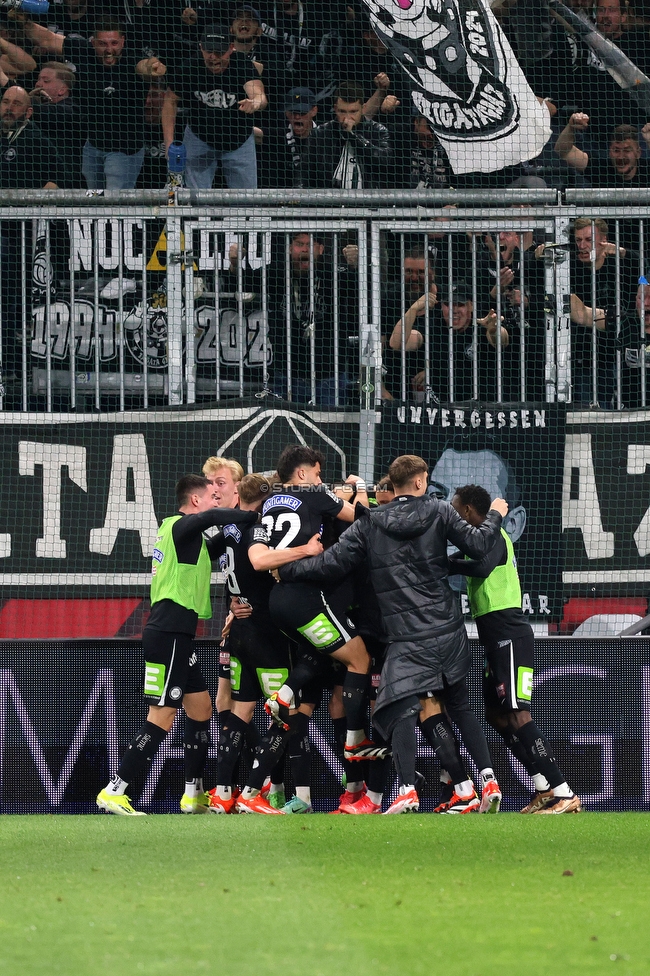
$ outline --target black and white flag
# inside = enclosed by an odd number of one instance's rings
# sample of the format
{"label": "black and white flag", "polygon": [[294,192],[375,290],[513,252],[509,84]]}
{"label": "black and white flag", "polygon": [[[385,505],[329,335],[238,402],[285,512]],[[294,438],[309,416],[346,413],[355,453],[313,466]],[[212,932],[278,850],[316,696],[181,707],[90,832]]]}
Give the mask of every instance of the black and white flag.
{"label": "black and white flag", "polygon": [[551,135],[548,111],[536,98],[486,0],[364,0],[374,29],[408,76],[415,106],[432,124],[435,134],[445,149],[455,173],[491,172],[537,157]]}

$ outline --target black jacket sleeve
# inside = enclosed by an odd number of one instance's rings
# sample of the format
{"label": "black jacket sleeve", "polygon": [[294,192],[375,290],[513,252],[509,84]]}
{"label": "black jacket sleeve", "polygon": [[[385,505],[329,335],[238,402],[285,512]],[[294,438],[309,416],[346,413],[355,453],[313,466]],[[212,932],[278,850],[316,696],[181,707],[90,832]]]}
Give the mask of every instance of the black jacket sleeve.
{"label": "black jacket sleeve", "polygon": [[257,520],[257,513],[227,508],[217,508],[192,515],[186,515],[173,526],[173,535],[176,545],[181,545],[202,534],[205,529],[215,525],[237,524],[246,526],[254,524]]}
{"label": "black jacket sleeve", "polygon": [[490,510],[484,522],[478,527],[472,526],[458,515],[456,511],[449,505],[447,515],[447,538],[462,552],[475,559],[481,559],[492,548],[499,537],[502,520],[501,515],[495,510]]}
{"label": "black jacket sleeve", "polygon": [[496,567],[505,563],[507,556],[507,549],[505,541],[502,536],[482,559],[464,559],[459,555],[455,554],[448,557],[449,575],[461,575],[486,579]]}
{"label": "black jacket sleeve", "polygon": [[302,559],[279,568],[280,579],[287,582],[310,581],[325,583],[337,582],[345,575],[364,563],[366,556],[366,542],[364,530],[368,523],[366,519],[361,519],[350,526],[343,534],[340,540],[320,555]]}

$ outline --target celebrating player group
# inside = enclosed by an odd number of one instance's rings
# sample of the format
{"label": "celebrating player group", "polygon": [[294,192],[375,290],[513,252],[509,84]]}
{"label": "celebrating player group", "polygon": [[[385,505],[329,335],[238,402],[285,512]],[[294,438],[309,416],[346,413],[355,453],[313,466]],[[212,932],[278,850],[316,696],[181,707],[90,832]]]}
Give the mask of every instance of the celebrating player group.
{"label": "celebrating player group", "polygon": [[[416,455],[398,456],[370,494],[362,478],[352,475],[332,492],[321,481],[322,455],[308,446],[290,444],[280,454],[275,475],[247,474],[233,458],[208,457],[201,475],[187,474],[176,483],[177,513],[161,522],[153,554],[150,615],[143,633],[145,721],[129,745],[114,776],[97,797],[98,809],[118,815],[144,816],[127,797],[128,786],[142,782],[157,751],[183,707],[185,788],[179,804],[183,813],[283,815],[312,813],[309,725],[325,695],[345,773],[337,814],[379,814],[395,768],[400,789],[384,814],[418,812],[424,777],[416,770],[417,726],[440,762],[441,795],[434,812],[441,814],[498,813],[502,800],[483,728],[470,706],[466,681],[472,659],[458,599],[449,584],[449,575],[463,575],[485,657],[483,687],[486,720],[531,777],[534,792],[522,814],[580,813],[581,802],[567,783],[531,714],[534,665],[534,636],[521,611],[521,593],[512,543],[501,525],[509,506],[477,485],[457,486],[450,504],[428,493],[428,464]],[[229,609],[223,632],[216,703],[219,729],[216,784],[209,790],[204,783],[213,707],[194,642],[198,621],[211,617],[210,580],[214,562],[225,576]],[[258,729],[253,713],[261,700],[269,717],[267,729]],[[479,774],[476,783],[470,778],[459,748],[462,742]],[[288,761],[295,795],[287,798],[283,782]],[[239,759],[252,754],[252,769]]]}

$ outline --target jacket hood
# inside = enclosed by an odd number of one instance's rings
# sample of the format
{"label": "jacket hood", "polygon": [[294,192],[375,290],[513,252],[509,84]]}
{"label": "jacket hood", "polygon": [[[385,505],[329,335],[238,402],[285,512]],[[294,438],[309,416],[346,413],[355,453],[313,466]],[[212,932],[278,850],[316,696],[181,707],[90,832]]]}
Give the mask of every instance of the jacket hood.
{"label": "jacket hood", "polygon": [[428,496],[398,496],[391,502],[372,513],[373,522],[384,532],[394,538],[407,539],[418,537],[428,530],[435,520],[439,512],[439,501]]}

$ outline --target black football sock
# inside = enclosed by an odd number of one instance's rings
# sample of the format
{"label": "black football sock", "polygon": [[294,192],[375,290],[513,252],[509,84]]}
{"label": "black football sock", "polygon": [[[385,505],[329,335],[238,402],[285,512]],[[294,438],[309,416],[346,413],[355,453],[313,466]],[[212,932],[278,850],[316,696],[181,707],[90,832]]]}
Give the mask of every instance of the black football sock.
{"label": "black football sock", "polygon": [[227,787],[232,785],[233,775],[235,766],[245,744],[248,726],[243,720],[229,712],[229,719],[222,724],[219,736],[217,762],[217,785]]}
{"label": "black football sock", "polygon": [[125,783],[130,783],[138,776],[146,773],[159,747],[166,737],[167,731],[147,720],[129,745],[123,757],[116,776]]}
{"label": "black football sock", "polygon": [[291,730],[285,730],[275,726],[271,726],[257,747],[252,770],[248,780],[247,787],[252,790],[259,791],[273,768],[284,753],[285,748],[291,734]]}
{"label": "black football sock", "polygon": [[492,761],[483,728],[471,707],[466,683],[463,681],[445,688],[443,695],[446,710],[449,717],[458,728],[463,744],[479,771],[492,768]]}
{"label": "black football sock", "polygon": [[468,776],[463,764],[455,737],[448,719],[444,715],[440,714],[429,717],[421,722],[422,731],[425,737],[436,753],[440,763],[450,776],[453,784],[458,784],[466,781]]}
{"label": "black football sock", "polygon": [[391,739],[393,757],[400,781],[401,786],[411,786],[415,785],[416,773],[415,758],[417,745],[415,731],[417,715],[411,714],[400,720],[394,727]]}
{"label": "black football sock", "polygon": [[284,757],[282,757],[273,768],[270,775],[272,786],[284,786],[285,764]]}
{"label": "black football sock", "polygon": [[255,753],[257,747],[261,741],[262,736],[253,719],[251,722],[246,724],[246,747],[250,756],[250,762],[252,763]]}
{"label": "black football sock", "polygon": [[301,651],[300,656],[292,668],[284,686],[289,687],[292,691],[297,701],[299,691],[308,683],[318,677],[322,670],[323,666],[322,658],[316,652],[312,653],[308,651]]}
{"label": "black football sock", "polygon": [[365,723],[364,721],[367,707],[367,694],[369,686],[369,676],[347,670],[343,685],[342,696],[346,719],[346,727],[348,731],[356,731],[364,729]]}
{"label": "black football sock", "polygon": [[203,777],[208,754],[210,739],[210,720],[197,721],[185,716],[184,751],[185,783],[190,783]]}
{"label": "black football sock", "polygon": [[[352,762],[343,758],[342,761],[345,777],[346,789],[348,788],[347,784],[354,785],[365,780],[366,767],[376,764],[356,761]],[[347,724],[345,716],[332,719],[337,750],[338,755],[342,757],[345,744]]]}
{"label": "black football sock", "polygon": [[217,717],[217,722],[219,730],[221,731],[226,723],[229,721],[231,714],[231,709],[224,709],[219,711]]}
{"label": "black football sock", "polygon": [[[385,758],[367,763],[367,771],[366,784],[369,792],[376,794],[383,794],[385,792],[386,784],[391,764],[391,756]],[[388,746],[387,742],[381,735],[377,729],[373,729],[373,741],[379,746]]]}
{"label": "black football sock", "polygon": [[539,772],[518,736],[512,730],[503,731],[499,730],[499,733],[502,737],[508,749],[512,754],[520,763],[531,777]]}
{"label": "black football sock", "polygon": [[530,721],[523,726],[518,728],[517,733],[518,737],[536,768],[536,772],[542,773],[552,788],[558,787],[565,782],[565,777],[561,772],[553,756],[550,744],[539,730],[534,722]]}
{"label": "black football sock", "polygon": [[295,788],[302,787],[309,788],[311,772],[311,752],[309,738],[309,716],[300,712],[292,718],[292,734],[288,747],[288,753],[291,766],[292,777]]}

